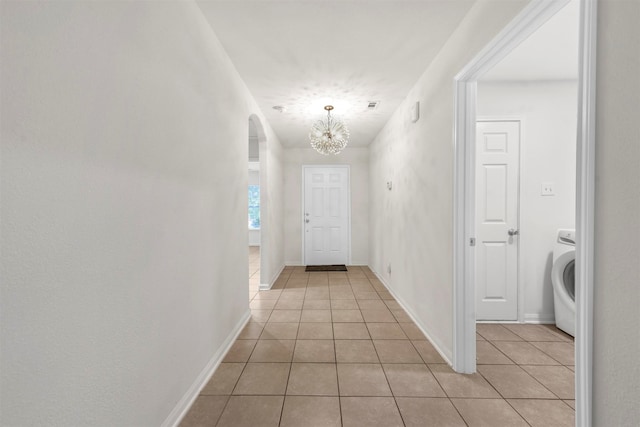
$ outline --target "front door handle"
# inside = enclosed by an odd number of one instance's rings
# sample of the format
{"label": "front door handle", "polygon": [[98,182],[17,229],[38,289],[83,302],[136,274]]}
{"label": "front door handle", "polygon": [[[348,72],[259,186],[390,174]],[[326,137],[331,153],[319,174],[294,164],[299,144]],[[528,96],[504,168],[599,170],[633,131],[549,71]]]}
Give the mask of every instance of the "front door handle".
{"label": "front door handle", "polygon": [[514,230],[513,228],[508,230],[508,235],[510,236],[514,236],[519,234],[519,230],[515,229]]}

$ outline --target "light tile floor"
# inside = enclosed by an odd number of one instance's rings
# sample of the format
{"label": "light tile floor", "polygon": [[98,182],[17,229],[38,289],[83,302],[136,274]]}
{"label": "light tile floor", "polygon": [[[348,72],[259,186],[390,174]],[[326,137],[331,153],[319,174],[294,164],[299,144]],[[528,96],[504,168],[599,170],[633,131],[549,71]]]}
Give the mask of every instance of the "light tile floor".
{"label": "light tile floor", "polygon": [[456,374],[450,368],[373,273],[367,267],[350,267],[347,273],[305,273],[303,267],[286,267],[271,291],[251,291],[252,318],[192,407],[181,426],[285,427],[372,426],[574,426],[573,339],[553,327],[537,325],[497,324],[477,324],[478,373],[471,375]]}

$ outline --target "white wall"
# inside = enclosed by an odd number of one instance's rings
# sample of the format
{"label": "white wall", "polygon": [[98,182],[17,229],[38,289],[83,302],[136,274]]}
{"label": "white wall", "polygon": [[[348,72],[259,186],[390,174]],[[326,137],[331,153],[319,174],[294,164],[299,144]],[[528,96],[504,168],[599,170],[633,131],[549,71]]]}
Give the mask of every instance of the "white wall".
{"label": "white wall", "polygon": [[[500,82],[479,81],[477,111],[479,118],[502,118],[509,117],[521,119],[520,175],[519,269],[524,295],[524,320],[534,322],[554,322],[553,289],[551,279],[552,257],[558,228],[575,228],[576,143],[577,115],[577,81]],[[555,186],[555,196],[541,196],[541,186],[542,182],[553,182]]]}
{"label": "white wall", "polygon": [[285,259],[287,265],[301,265],[303,261],[302,255],[302,166],[318,164],[322,165],[337,164],[350,166],[351,202],[351,265],[368,265],[369,239],[369,149],[365,147],[348,147],[337,155],[326,156],[318,153],[311,148],[288,148],[284,150],[284,183],[285,205]]}
{"label": "white wall", "polygon": [[[266,126],[263,132],[259,128],[259,153],[260,163],[261,201],[261,269],[260,274],[261,288],[269,288],[274,284],[285,264],[285,246],[284,187],[284,153],[280,143],[270,127]],[[265,123],[263,118],[260,123]]]}
{"label": "white wall", "polygon": [[[195,3],[187,2],[3,2],[1,31],[2,249],[0,397],[0,425],[114,426],[119,425],[156,426],[175,420],[248,314],[247,286],[248,278],[246,233],[247,227],[247,120],[250,113],[261,113]],[[272,162],[278,164],[278,142],[271,130],[265,130],[273,149]]]}
{"label": "white wall", "polygon": [[[526,5],[525,1],[494,1],[476,3],[426,71],[421,77],[370,147],[370,265],[378,273],[423,329],[446,356],[451,358],[453,337],[453,267],[452,263],[453,239],[453,110],[453,77]],[[410,122],[410,108],[416,101],[420,101],[421,119],[415,124]],[[385,183],[393,180],[393,189],[388,191]],[[393,268],[390,276],[387,272],[389,262]]]}
{"label": "white wall", "polygon": [[259,170],[249,170],[248,184],[251,185],[260,185],[260,174]]}
{"label": "white wall", "polygon": [[640,419],[640,365],[637,358],[640,353],[639,311],[640,299],[640,129],[638,119],[640,115],[640,85],[637,80],[640,73],[640,29],[637,24],[640,19],[640,2],[634,1],[600,0],[598,6],[596,140],[595,244],[593,398],[593,426],[637,426]]}
{"label": "white wall", "polygon": [[250,162],[255,161],[255,162],[259,161],[259,140],[257,128],[255,123],[251,120],[248,121],[249,128],[248,151],[248,158]]}
{"label": "white wall", "polygon": [[[249,229],[248,232],[249,237],[248,242],[249,246],[260,246],[260,230]],[[260,170],[249,170],[249,174],[248,185],[260,185]],[[257,141],[257,136],[256,138],[256,145],[255,149],[258,150]],[[251,143],[248,148],[251,150]]]}

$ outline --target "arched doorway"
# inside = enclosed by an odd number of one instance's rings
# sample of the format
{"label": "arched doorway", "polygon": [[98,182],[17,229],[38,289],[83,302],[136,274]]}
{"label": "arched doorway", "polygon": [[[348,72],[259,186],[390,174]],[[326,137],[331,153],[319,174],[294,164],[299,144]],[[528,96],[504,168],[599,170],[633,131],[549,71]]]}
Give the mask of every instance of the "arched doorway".
{"label": "arched doorway", "polygon": [[268,223],[267,195],[266,146],[266,139],[261,121],[256,115],[251,115],[248,120],[248,234],[249,256],[249,283],[251,296],[258,291],[263,278],[269,278],[268,273],[265,269],[268,250],[268,239],[267,235]]}

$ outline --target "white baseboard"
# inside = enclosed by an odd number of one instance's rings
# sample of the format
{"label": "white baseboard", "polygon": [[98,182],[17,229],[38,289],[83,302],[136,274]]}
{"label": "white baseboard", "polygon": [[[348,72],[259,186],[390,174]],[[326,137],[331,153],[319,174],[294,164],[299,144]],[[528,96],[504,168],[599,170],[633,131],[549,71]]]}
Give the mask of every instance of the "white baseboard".
{"label": "white baseboard", "polygon": [[280,267],[277,271],[268,282],[269,283],[261,283],[259,286],[259,290],[263,291],[268,290],[270,290],[284,269],[285,268],[285,264],[284,264],[280,266]]}
{"label": "white baseboard", "polygon": [[244,327],[250,318],[250,311],[248,311],[241,319],[225,340],[219,349],[214,354],[188,390],[161,425],[163,427],[175,426],[177,427],[187,413],[203,387],[207,384],[213,374],[218,367]]}
{"label": "white baseboard", "polygon": [[524,322],[534,324],[555,324],[555,315],[546,313],[538,314],[540,313],[531,313],[529,314],[524,314]]}
{"label": "white baseboard", "polygon": [[534,313],[532,314],[525,314],[522,321],[516,320],[477,320],[476,323],[479,324],[555,324],[555,318],[553,314],[540,314]]}
{"label": "white baseboard", "polygon": [[420,322],[412,311],[407,308],[407,304],[400,298],[398,296],[388,284],[381,275],[370,266],[368,267],[383,284],[420,330],[430,342],[443,359],[446,361],[449,366],[453,366],[452,359],[452,355],[447,354],[442,348],[442,343],[438,340],[434,339],[425,326]]}
{"label": "white baseboard", "polygon": [[[305,264],[303,264],[299,261],[286,261],[284,265],[294,267],[299,266],[305,266]],[[352,266],[369,267],[368,263],[364,262],[352,262],[348,264],[348,266]]]}

